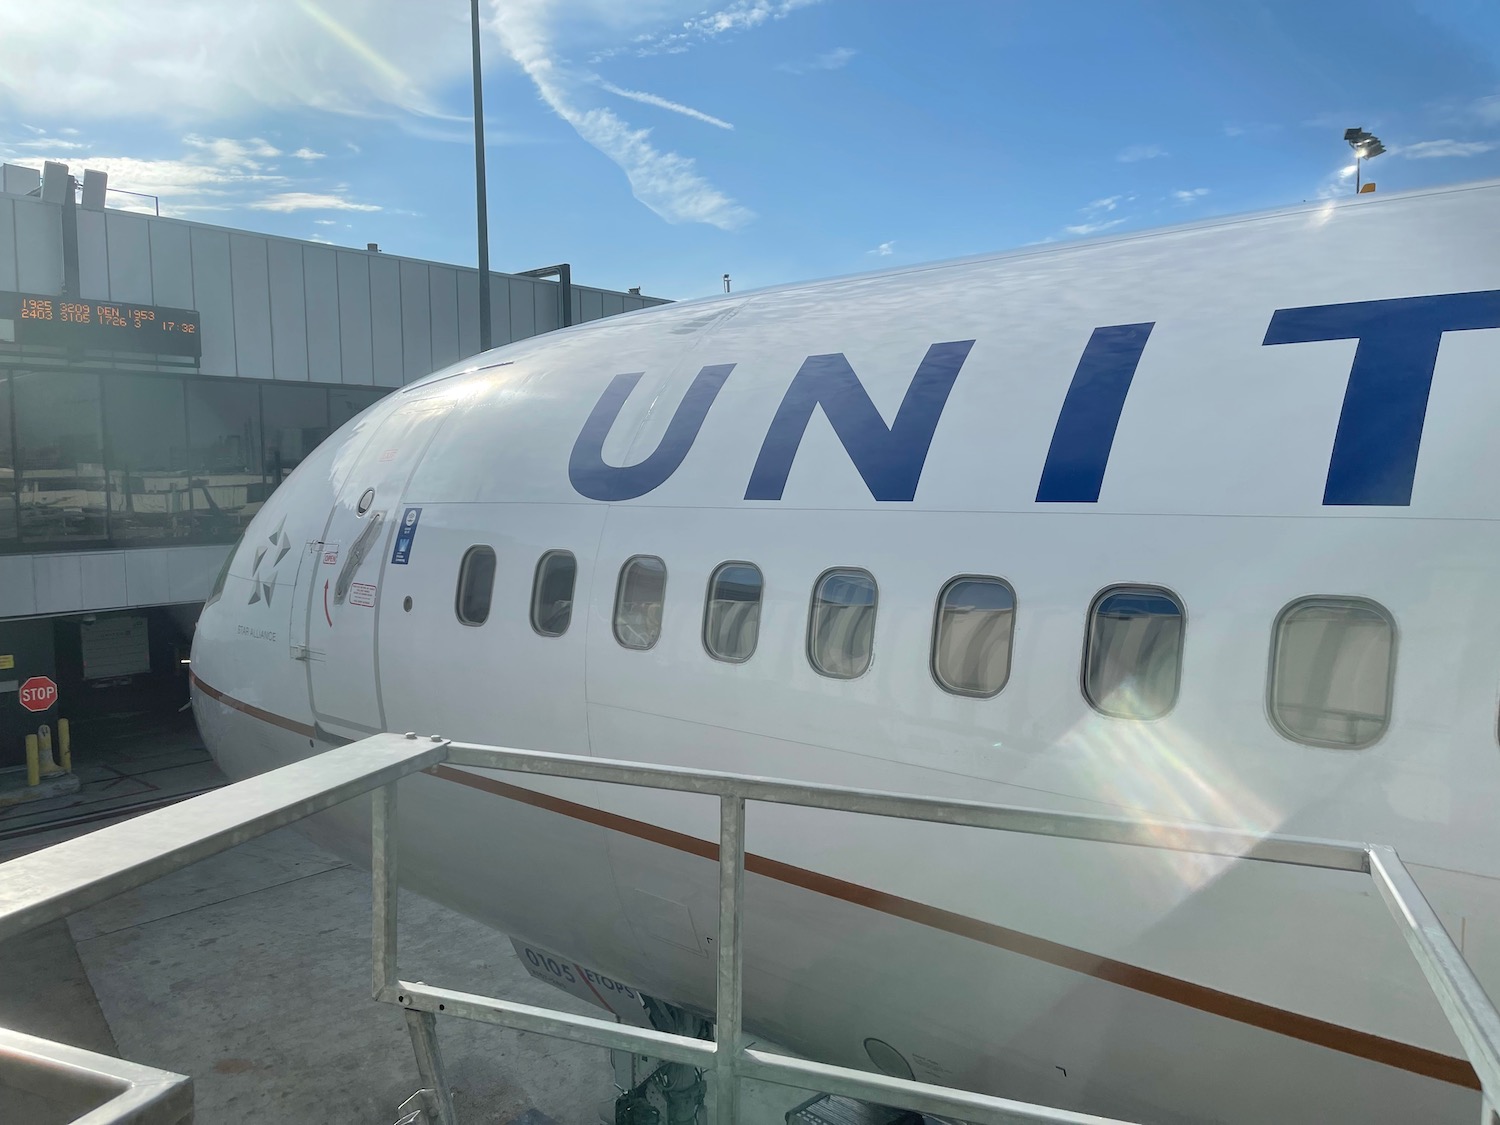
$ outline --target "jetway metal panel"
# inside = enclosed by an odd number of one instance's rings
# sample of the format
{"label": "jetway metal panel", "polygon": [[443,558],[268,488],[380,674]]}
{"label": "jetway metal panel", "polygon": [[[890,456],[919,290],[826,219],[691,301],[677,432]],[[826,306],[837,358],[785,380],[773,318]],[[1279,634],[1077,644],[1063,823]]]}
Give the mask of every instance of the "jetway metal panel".
{"label": "jetway metal panel", "polygon": [[582,290],[577,286],[573,286],[570,294],[572,315],[572,324],[576,325],[583,322],[582,305]]}
{"label": "jetway metal panel", "polygon": [[106,219],[105,212],[76,209],[79,276],[79,296],[87,300],[111,300]]}
{"label": "jetway metal panel", "polygon": [[458,271],[440,266],[431,266],[429,270],[430,321],[431,325],[431,367],[435,370],[457,361],[461,356],[460,347],[458,303]]}
{"label": "jetway metal panel", "polygon": [[0,618],[30,616],[38,612],[33,570],[32,556],[0,556]]}
{"label": "jetway metal panel", "polygon": [[456,274],[459,358],[466,358],[479,352],[478,273],[472,270],[457,270]]}
{"label": "jetway metal panel", "polygon": [[190,240],[194,306],[199,313],[202,344],[201,368],[206,374],[231,375],[237,372],[235,345],[235,318],[230,266],[229,235],[224,231],[192,227]]}
{"label": "jetway metal panel", "polygon": [[178,308],[195,308],[193,265],[190,240],[190,228],[183,223],[154,219],[146,219],[148,229],[153,303]]}
{"label": "jetway metal panel", "polygon": [[0,289],[17,290],[17,268],[15,210],[10,198],[0,197]]}
{"label": "jetway metal panel", "polygon": [[125,559],[125,551],[109,552],[84,552],[80,554],[80,609],[102,609],[125,604],[127,600],[127,581]]}
{"label": "jetway metal panel", "polygon": [[266,239],[256,236],[230,235],[232,293],[236,335],[237,370],[240,375],[268,379],[274,375],[271,342],[271,311]]}
{"label": "jetway metal panel", "polygon": [[370,311],[373,358],[373,381],[375,385],[393,387],[402,385],[404,364],[402,349],[402,298],[399,261],[375,253],[369,255]]}
{"label": "jetway metal panel", "polygon": [[432,342],[433,329],[430,290],[429,267],[421,262],[403,260],[399,262],[403,363],[403,382],[410,382],[427,374],[433,369]]}
{"label": "jetway metal panel", "polygon": [[116,211],[79,212],[80,219],[85,213],[104,217],[107,249],[108,295],[113,300],[145,304],[169,304],[155,299],[151,263],[151,241],[148,220],[138,214]]}
{"label": "jetway metal panel", "polygon": [[496,319],[496,340],[507,339],[513,341],[528,338],[536,334],[535,302],[531,290],[537,283],[521,278],[498,279],[502,284],[492,287],[497,290],[505,288],[504,282],[508,281],[510,305],[509,337],[500,336],[502,321]]}
{"label": "jetway metal panel", "polygon": [[15,220],[17,267],[17,290],[24,292],[50,294],[60,293],[62,288],[61,229],[60,207],[31,198],[17,197],[12,200]]}
{"label": "jetway metal panel", "polygon": [[560,284],[550,281],[533,282],[533,292],[535,303],[535,324],[537,333],[555,330],[561,327],[560,292]]}
{"label": "jetway metal panel", "polygon": [[306,347],[309,378],[313,382],[340,383],[344,381],[342,365],[340,289],[338,267],[335,251],[323,247],[303,246],[302,251],[306,319]]}
{"label": "jetway metal panel", "polygon": [[602,292],[592,289],[584,289],[582,295],[582,302],[583,320],[591,321],[600,319],[603,315]]}
{"label": "jetway metal panel", "polygon": [[601,296],[601,315],[605,317],[621,314],[625,311],[625,300],[623,295],[605,291]]}
{"label": "jetway metal panel", "polygon": [[343,384],[368,385],[373,383],[369,257],[359,252],[337,251],[338,301]]}
{"label": "jetway metal panel", "polygon": [[269,285],[272,357],[274,376],[278,380],[305,381],[309,379],[307,303],[304,291],[304,267],[302,247],[291,241],[271,239],[266,244]]}

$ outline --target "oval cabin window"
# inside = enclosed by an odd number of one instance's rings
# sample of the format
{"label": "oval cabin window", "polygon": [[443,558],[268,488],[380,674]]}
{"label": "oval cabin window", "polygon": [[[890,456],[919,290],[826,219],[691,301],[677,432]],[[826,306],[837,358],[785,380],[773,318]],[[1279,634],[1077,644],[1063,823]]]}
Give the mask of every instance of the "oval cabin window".
{"label": "oval cabin window", "polygon": [[754,564],[734,562],[722,564],[714,572],[710,581],[704,619],[704,643],[708,653],[716,659],[739,664],[749,659],[756,649],[763,587],[763,578],[760,570]]}
{"label": "oval cabin window", "polygon": [[1163,717],[1175,706],[1180,680],[1185,618],[1181,603],[1168,591],[1155,587],[1115,587],[1098,596],[1090,615],[1083,681],[1085,698],[1099,713],[1118,718],[1145,720]]}
{"label": "oval cabin window", "polygon": [[939,597],[934,628],[932,671],[940,687],[953,694],[987,698],[999,694],[1009,677],[1015,598],[1012,588],[1000,579],[985,577],[959,577],[948,582]]}
{"label": "oval cabin window", "polygon": [[461,563],[456,600],[456,614],[461,623],[471,626],[483,625],[490,613],[496,567],[496,555],[492,548],[485,546],[474,546],[467,551]]}
{"label": "oval cabin window", "polygon": [[1280,613],[1274,630],[1268,703],[1272,722],[1283,735],[1307,745],[1356,749],[1371,745],[1385,733],[1390,720],[1396,627],[1389,613],[1378,604],[1362,598],[1312,597],[1293,602]]}
{"label": "oval cabin window", "polygon": [[872,660],[873,634],[878,595],[875,579],[863,569],[839,569],[826,572],[816,583],[809,621],[808,646],[809,659],[817,672],[833,678],[852,679],[864,674]]}
{"label": "oval cabin window", "polygon": [[568,551],[554,550],[544,554],[538,564],[535,577],[531,611],[531,622],[535,631],[543,636],[554,637],[563,635],[570,625],[577,568],[575,557]]}
{"label": "oval cabin window", "polygon": [[660,637],[666,578],[666,569],[662,559],[652,556],[634,556],[622,566],[618,583],[613,625],[615,637],[623,647],[640,650],[651,649]]}

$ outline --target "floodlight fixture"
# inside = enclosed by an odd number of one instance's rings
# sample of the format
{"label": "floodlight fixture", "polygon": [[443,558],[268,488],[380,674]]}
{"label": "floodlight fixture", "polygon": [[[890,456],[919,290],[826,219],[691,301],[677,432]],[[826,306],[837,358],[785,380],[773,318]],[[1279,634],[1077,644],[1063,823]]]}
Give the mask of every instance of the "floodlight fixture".
{"label": "floodlight fixture", "polygon": [[1360,127],[1352,127],[1345,130],[1344,138],[1353,150],[1356,160],[1356,193],[1360,193],[1361,162],[1379,155],[1387,151],[1379,138]]}

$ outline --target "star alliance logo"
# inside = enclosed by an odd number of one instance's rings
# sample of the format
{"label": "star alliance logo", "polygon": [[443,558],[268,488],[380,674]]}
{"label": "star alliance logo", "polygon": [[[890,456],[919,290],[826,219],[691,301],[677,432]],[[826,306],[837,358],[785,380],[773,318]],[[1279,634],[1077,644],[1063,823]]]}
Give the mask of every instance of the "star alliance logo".
{"label": "star alliance logo", "polygon": [[[254,604],[263,601],[269,606],[273,597],[276,576],[275,569],[290,550],[290,543],[284,531],[285,515],[276,530],[269,535],[267,545],[257,546],[252,572],[252,590],[248,604]],[[268,568],[268,575],[266,579],[261,579],[258,572],[267,555],[275,547],[277,553]]]}

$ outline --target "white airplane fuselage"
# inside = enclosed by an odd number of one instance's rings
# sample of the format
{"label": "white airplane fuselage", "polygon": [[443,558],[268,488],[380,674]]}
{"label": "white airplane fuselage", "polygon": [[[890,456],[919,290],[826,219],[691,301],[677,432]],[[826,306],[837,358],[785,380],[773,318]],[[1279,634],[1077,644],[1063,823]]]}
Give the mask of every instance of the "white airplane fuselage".
{"label": "white airplane fuselage", "polygon": [[[1299,208],[1264,216],[647,310],[509,345],[389,395],[322,444],[264,504],[199,622],[193,657],[195,712],[209,746],[231,777],[250,775],[378,730],[1062,810],[1394,844],[1491,995],[1500,994],[1500,492],[1500,184]],[[923,1080],[1151,1122],[1471,1121],[1479,1108],[1476,1079],[1370,882],[1356,875],[752,804],[748,824],[745,1021],[751,1031],[820,1059],[867,1068],[866,1039],[889,1043]],[[669,1002],[713,1010],[717,809],[708,799],[446,768],[402,783],[402,881],[427,896]],[[1268,676],[1277,615],[1305,596],[1367,599],[1389,614],[1395,637],[1388,724],[1373,745],[1349,750],[1295,741],[1268,714]],[[1114,717],[1092,708],[1080,684],[1091,606],[1119,584],[1167,590],[1184,610],[1179,686],[1169,712],[1152,720]],[[990,699],[946,692],[932,670],[935,607],[946,582],[962,574],[1003,578],[1015,595],[1009,678]],[[852,680],[821,675],[809,661],[809,602],[821,574],[843,566],[868,571],[878,587],[870,667]],[[705,651],[705,593],[717,566],[753,562],[765,579],[754,654],[738,664]],[[666,564],[659,636],[648,650],[624,647],[613,628],[621,566],[637,555]],[[561,549],[577,559],[570,625],[557,637],[532,627],[533,582],[540,558]],[[462,559],[473,546],[492,547],[497,563],[487,620],[466,625],[455,610]],[[365,804],[322,815],[323,835],[354,857],[369,854]]]}

